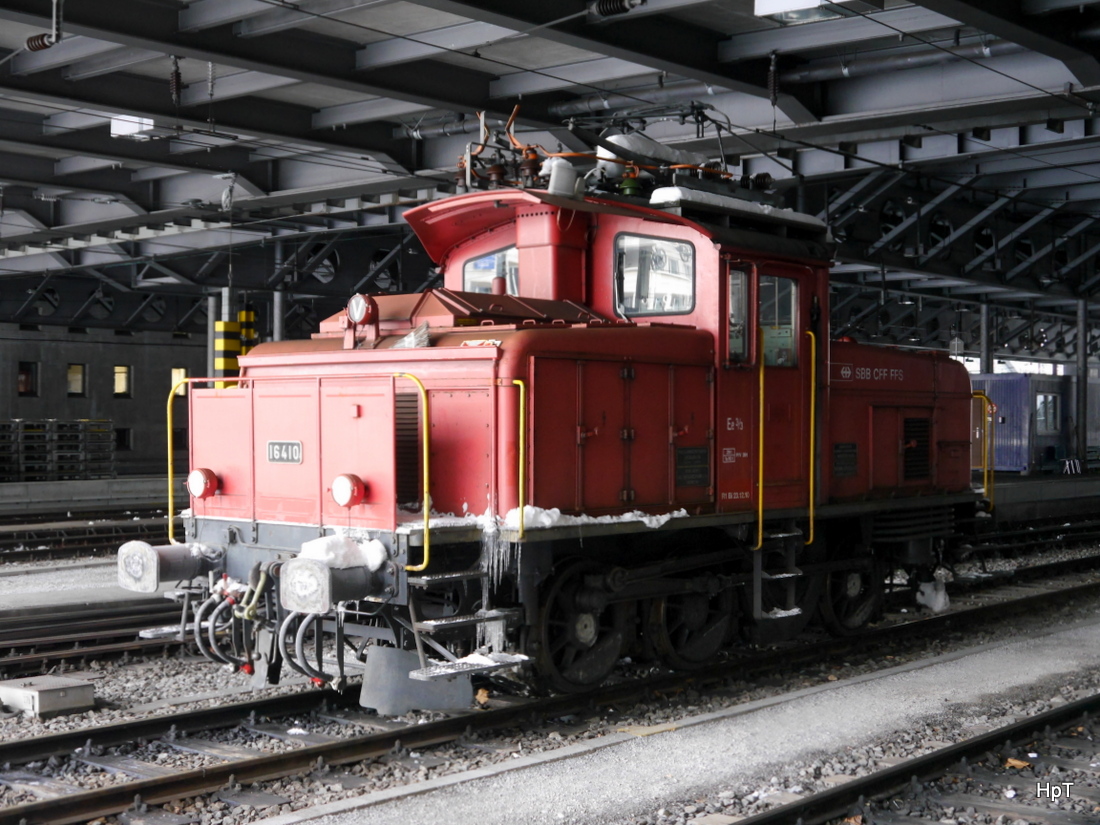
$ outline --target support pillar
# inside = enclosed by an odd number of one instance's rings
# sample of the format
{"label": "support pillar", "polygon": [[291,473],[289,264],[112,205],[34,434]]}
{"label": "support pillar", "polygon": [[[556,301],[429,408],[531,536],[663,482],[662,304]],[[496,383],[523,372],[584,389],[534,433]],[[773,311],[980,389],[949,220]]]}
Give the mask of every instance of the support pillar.
{"label": "support pillar", "polygon": [[219,301],[217,293],[208,293],[207,298],[207,357],[206,376],[213,376],[215,368],[216,348],[216,335],[215,326],[219,318]]}
{"label": "support pillar", "polygon": [[272,340],[277,341],[284,340],[285,336],[286,292],[284,286],[280,286],[273,292],[272,327]]}
{"label": "support pillar", "polygon": [[276,240],[273,255],[274,274],[271,282],[275,285],[273,296],[271,312],[271,340],[276,341],[285,340],[285,276],[282,272],[284,264],[284,245],[282,240]]}
{"label": "support pillar", "polygon": [[221,290],[221,321],[226,322],[235,321],[236,319],[233,309],[234,298],[232,287],[223,287]]}
{"label": "support pillar", "polygon": [[1089,331],[1087,302],[1081,298],[1077,302],[1077,337],[1076,360],[1076,456],[1083,461],[1087,458],[1088,436],[1088,353]]}
{"label": "support pillar", "polygon": [[984,374],[992,374],[994,371],[993,356],[992,333],[990,321],[990,305],[982,303],[980,310],[980,358],[979,371]]}
{"label": "support pillar", "polygon": [[[224,287],[221,292],[221,320],[215,323],[215,355],[213,376],[218,378],[235,377],[240,373],[237,359],[241,348],[240,324],[233,310],[233,293],[231,287]],[[215,387],[220,388],[235,385],[231,382],[220,382],[215,382]]]}

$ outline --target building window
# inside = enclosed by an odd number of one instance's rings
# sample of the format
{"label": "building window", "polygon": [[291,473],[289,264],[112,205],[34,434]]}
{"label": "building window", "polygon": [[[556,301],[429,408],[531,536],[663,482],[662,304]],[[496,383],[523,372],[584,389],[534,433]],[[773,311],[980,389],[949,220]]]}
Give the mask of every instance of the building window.
{"label": "building window", "polygon": [[113,393],[115,397],[131,397],[131,367],[127,365],[114,365],[114,386]]}
{"label": "building window", "polygon": [[181,367],[171,368],[171,384],[175,388],[175,394],[181,396],[186,395],[187,384],[180,384],[177,388],[176,386],[179,382],[184,381],[188,376],[186,368]]}
{"label": "building window", "polygon": [[39,395],[38,372],[38,364],[35,362],[19,362],[17,376],[17,394],[21,397],[36,397]]}
{"label": "building window", "polygon": [[117,451],[129,451],[133,449],[132,428],[115,428],[115,446]]}
{"label": "building window", "polygon": [[674,240],[631,235],[619,235],[615,241],[615,274],[616,297],[620,313],[627,316],[686,314],[694,310],[694,248],[692,244]]}
{"label": "building window", "polygon": [[1055,394],[1037,393],[1036,398],[1035,427],[1038,434],[1056,434],[1060,431],[1059,420],[1059,396]]}
{"label": "building window", "polygon": [[82,364],[69,364],[67,370],[67,393],[69,397],[82,397],[86,395],[85,379],[86,365]]}

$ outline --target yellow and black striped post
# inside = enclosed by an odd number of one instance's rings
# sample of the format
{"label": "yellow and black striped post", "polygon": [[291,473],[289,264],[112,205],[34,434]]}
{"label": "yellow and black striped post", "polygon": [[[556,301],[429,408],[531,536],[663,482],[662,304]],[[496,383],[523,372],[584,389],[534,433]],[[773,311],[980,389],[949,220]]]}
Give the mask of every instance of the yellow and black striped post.
{"label": "yellow and black striped post", "polygon": [[250,304],[238,312],[238,318],[240,329],[240,354],[243,355],[247,353],[259,343],[255,325],[256,312],[253,306]]}
{"label": "yellow and black striped post", "polygon": [[[235,377],[239,375],[238,356],[241,350],[241,324],[236,321],[215,321],[215,340],[214,377],[219,378]],[[235,382],[216,381],[214,387],[221,388],[236,386]]]}

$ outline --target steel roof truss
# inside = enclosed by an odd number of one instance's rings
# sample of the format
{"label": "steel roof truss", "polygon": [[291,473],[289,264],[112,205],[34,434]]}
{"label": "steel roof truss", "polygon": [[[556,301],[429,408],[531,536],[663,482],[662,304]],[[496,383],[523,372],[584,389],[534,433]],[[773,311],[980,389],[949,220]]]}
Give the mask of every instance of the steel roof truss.
{"label": "steel roof truss", "polygon": [[1016,192],[1009,195],[1001,196],[953,231],[942,241],[928,250],[918,258],[918,266],[923,266],[949,248],[959,239],[981,224],[985,222],[1019,196],[1021,192]]}
{"label": "steel roof truss", "polygon": [[988,249],[980,253],[963,267],[963,273],[967,274],[978,268],[987,260],[998,252],[1002,250],[1059,211],[1061,205],[1045,207],[1022,224],[996,240]]}
{"label": "steel roof truss", "polygon": [[1073,227],[1060,235],[1051,242],[1005,273],[1004,279],[1006,284],[1041,260],[1056,251],[1072,238],[1080,234],[1097,223],[1098,218],[1090,217],[1081,221]]}
{"label": "steel roof truss", "polygon": [[945,201],[951,198],[978,177],[975,175],[968,175],[960,179],[958,183],[948,186],[925,204],[920,204],[914,212],[908,215],[895,227],[883,235],[868,248],[867,255],[869,257],[904,234],[909,228],[931,213],[934,209]]}

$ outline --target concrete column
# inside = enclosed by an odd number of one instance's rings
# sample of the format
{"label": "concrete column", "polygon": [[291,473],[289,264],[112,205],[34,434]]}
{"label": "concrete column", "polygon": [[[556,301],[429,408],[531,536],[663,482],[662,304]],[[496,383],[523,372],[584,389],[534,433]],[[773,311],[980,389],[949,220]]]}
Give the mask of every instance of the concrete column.
{"label": "concrete column", "polygon": [[280,286],[273,292],[272,327],[272,341],[279,341],[284,340],[285,334],[285,327],[284,323],[285,319],[286,292],[284,286]]}
{"label": "concrete column", "polygon": [[1089,331],[1087,302],[1082,299],[1077,301],[1077,322],[1076,379],[1076,429],[1077,457],[1084,461],[1088,444],[1088,353]]}
{"label": "concrete column", "polygon": [[233,291],[231,287],[223,287],[221,291],[221,315],[220,320],[224,322],[236,321],[237,319],[233,310]]}
{"label": "concrete column", "polygon": [[994,370],[992,333],[990,321],[990,305],[982,303],[980,310],[980,362],[979,369],[981,373],[992,374]]}
{"label": "concrete column", "polygon": [[211,292],[207,296],[207,357],[206,376],[214,376],[215,344],[215,322],[220,319],[219,312],[219,299],[216,293]]}
{"label": "concrete column", "polygon": [[[283,341],[285,337],[285,300],[286,296],[284,283],[280,281],[273,294],[272,313],[272,341]],[[284,249],[282,240],[277,240],[274,249],[274,268],[277,273],[284,264]]]}

